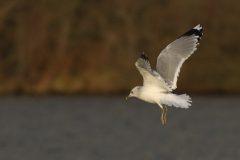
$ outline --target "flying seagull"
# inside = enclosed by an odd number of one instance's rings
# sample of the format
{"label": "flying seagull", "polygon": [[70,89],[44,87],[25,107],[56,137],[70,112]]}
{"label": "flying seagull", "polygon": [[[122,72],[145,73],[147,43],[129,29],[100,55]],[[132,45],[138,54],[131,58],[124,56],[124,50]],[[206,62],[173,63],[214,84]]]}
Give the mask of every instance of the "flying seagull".
{"label": "flying seagull", "polygon": [[[127,99],[130,97],[136,97],[147,102],[151,103],[155,103],[159,105],[162,109],[161,122],[163,126],[166,124],[166,115],[168,110],[166,106],[171,106],[183,108],[189,108],[191,102],[191,98],[186,94],[178,95],[170,93],[177,88],[177,80],[181,67],[183,63],[197,48],[198,42],[201,38],[204,27],[199,24],[168,45],[158,56],[157,61],[156,70],[152,70],[150,64],[148,57],[143,53],[140,57],[135,64],[143,78],[143,86],[137,86],[132,89],[130,93],[126,98]],[[165,105],[166,112],[164,116],[164,107]]]}

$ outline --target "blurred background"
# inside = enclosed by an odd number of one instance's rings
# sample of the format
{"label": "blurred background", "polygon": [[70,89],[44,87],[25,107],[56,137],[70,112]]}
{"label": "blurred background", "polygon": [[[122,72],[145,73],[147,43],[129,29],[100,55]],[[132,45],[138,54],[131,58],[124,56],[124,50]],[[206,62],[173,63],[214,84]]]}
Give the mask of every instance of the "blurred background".
{"label": "blurred background", "polygon": [[[240,101],[240,76],[239,72],[240,64],[240,31],[240,3],[236,0],[225,1],[189,0],[141,0],[137,1],[133,0],[88,0],[0,0],[0,116],[0,159],[79,159],[84,160],[103,159],[107,160],[150,159],[240,159],[240,151],[239,137],[240,133],[239,123]],[[178,82],[178,88],[174,93],[189,93],[193,100],[193,106],[187,110],[170,108],[167,126],[162,127],[160,121],[161,111],[158,106],[146,103],[136,99],[125,100],[125,97],[134,86],[142,85],[142,78],[134,64],[143,52],[148,56],[153,69],[155,69],[157,56],[167,45],[199,23],[205,27],[202,38],[197,50],[182,66]]]}
{"label": "blurred background", "polygon": [[157,56],[171,42],[195,26],[200,23],[205,26],[204,35],[196,52],[183,65],[178,83],[178,92],[206,93],[211,92],[240,93],[240,74],[238,73],[240,56],[239,51],[240,35],[238,31],[240,14],[238,1],[195,1],[187,0],[181,1],[173,0],[169,1],[163,0],[135,1],[131,0],[123,1],[106,0],[102,1],[62,0],[51,0],[47,1],[41,0],[34,1],[22,0],[2,0],[0,6],[0,90],[0,94],[43,94],[60,93],[65,94],[84,93],[97,94],[126,93],[134,86],[142,84],[142,79],[134,64],[143,51],[149,58],[153,69],[155,69]]}

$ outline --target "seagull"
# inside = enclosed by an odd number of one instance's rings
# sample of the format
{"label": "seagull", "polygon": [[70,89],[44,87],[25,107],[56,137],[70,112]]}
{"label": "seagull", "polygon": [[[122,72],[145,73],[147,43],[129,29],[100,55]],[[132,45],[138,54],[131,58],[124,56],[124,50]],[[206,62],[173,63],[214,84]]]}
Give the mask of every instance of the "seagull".
{"label": "seagull", "polygon": [[[193,52],[197,49],[198,43],[201,38],[204,27],[199,24],[192,29],[187,32],[171,43],[158,55],[157,61],[156,70],[152,70],[148,57],[144,53],[140,57],[135,64],[143,78],[143,86],[137,86],[132,89],[130,93],[126,98],[127,99],[131,97],[135,97],[147,102],[152,103],[156,103],[161,107],[162,111],[161,122],[163,126],[166,124],[166,115],[168,110],[167,106],[173,106],[179,108],[189,108],[191,105],[191,99],[187,94],[177,95],[171,92],[177,88],[176,82],[177,84],[177,79],[179,75],[180,69],[184,61],[190,57]],[[166,111],[164,111],[164,105]]]}

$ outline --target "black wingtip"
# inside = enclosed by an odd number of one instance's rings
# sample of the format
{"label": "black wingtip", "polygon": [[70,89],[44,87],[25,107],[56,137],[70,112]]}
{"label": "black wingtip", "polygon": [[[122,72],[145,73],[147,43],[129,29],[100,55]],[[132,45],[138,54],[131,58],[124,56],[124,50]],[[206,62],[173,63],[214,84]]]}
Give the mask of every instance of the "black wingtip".
{"label": "black wingtip", "polygon": [[181,36],[179,38],[187,36],[195,35],[199,37],[198,38],[197,37],[198,41],[202,38],[200,37],[204,34],[202,32],[204,28],[204,26],[201,26],[200,24],[196,26],[192,29],[187,32]]}
{"label": "black wingtip", "polygon": [[144,54],[144,51],[140,57],[140,58],[144,60],[149,61],[148,57]]}

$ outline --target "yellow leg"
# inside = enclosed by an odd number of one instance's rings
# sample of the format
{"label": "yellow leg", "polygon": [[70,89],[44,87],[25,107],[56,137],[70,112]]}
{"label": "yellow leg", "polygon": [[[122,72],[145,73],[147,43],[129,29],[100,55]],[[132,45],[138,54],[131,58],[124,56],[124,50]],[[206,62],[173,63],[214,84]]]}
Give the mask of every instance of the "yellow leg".
{"label": "yellow leg", "polygon": [[162,108],[162,111],[161,122],[163,126],[165,125],[164,116],[164,108]]}
{"label": "yellow leg", "polygon": [[164,118],[164,126],[166,123],[166,117],[168,109],[166,105],[165,108],[166,106],[166,110]]}

